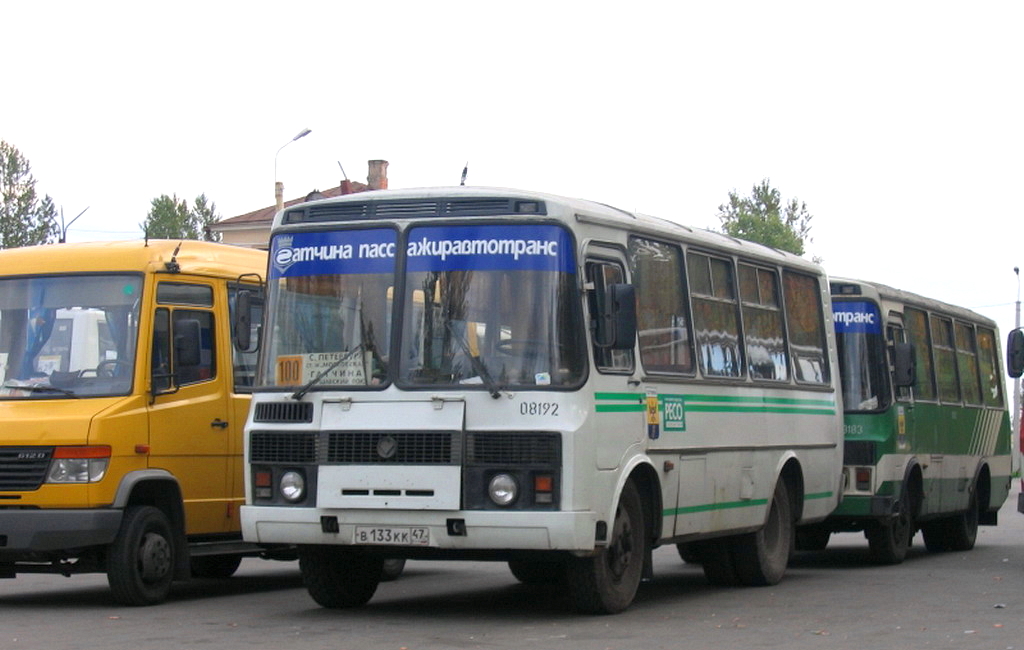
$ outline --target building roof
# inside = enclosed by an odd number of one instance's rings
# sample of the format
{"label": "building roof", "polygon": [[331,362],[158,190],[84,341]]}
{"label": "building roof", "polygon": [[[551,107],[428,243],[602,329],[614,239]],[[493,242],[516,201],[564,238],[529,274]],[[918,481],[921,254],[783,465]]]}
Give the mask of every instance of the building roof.
{"label": "building roof", "polygon": [[[250,227],[261,224],[266,224],[268,228],[272,221],[276,211],[276,205],[271,205],[248,213],[221,220],[211,225],[211,229],[216,230],[232,229],[236,227]],[[321,191],[314,191],[319,194],[319,198],[332,198],[346,194],[365,191],[371,188],[367,184],[352,181],[347,188],[344,184]],[[309,200],[309,194],[303,197],[289,200],[283,203],[286,208]]]}

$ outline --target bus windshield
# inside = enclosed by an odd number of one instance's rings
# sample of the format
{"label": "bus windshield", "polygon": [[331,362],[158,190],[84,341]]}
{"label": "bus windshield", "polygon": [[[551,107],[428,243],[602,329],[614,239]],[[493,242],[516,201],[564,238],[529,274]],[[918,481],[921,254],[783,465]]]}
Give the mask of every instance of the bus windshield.
{"label": "bus windshield", "polygon": [[844,401],[846,412],[869,412],[882,410],[888,406],[890,401],[886,373],[885,344],[880,314],[876,304],[864,301],[849,302],[833,302],[833,310]]}
{"label": "bus windshield", "polygon": [[[568,233],[555,225],[418,226],[409,230],[407,244],[399,247],[396,231],[387,228],[287,234],[274,237],[271,254],[268,352],[261,370],[262,385],[285,387],[374,387],[395,381],[403,387],[456,386],[490,391],[518,387],[562,387],[580,384],[584,371],[585,348],[578,302],[572,243]],[[392,328],[400,332],[400,353],[391,354]],[[403,282],[396,281],[396,267],[407,271]]]}
{"label": "bus windshield", "polygon": [[127,394],[131,389],[135,357],[142,278],[137,275],[90,275],[86,276],[53,276],[0,279],[0,399],[48,399]]}
{"label": "bus windshield", "polygon": [[584,353],[579,312],[575,307],[575,270],[570,239],[565,231],[552,225],[490,226],[423,227],[411,229],[405,295],[400,380],[408,385],[481,385],[493,393],[505,387],[572,386],[582,381]]}

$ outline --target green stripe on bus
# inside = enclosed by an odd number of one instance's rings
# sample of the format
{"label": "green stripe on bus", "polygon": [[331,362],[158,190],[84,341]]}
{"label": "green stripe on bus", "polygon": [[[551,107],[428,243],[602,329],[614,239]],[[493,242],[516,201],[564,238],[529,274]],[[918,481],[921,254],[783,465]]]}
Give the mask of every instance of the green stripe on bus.
{"label": "green stripe on bus", "polygon": [[731,502],[708,504],[701,505],[667,509],[663,510],[663,516],[671,516],[676,515],[729,509],[767,505],[768,499],[752,499],[747,500]]}
{"label": "green stripe on bus", "polygon": [[833,495],[833,493],[829,491],[825,492],[806,494],[804,497],[805,500],[824,499],[831,498]]}
{"label": "green stripe on bus", "polygon": [[[834,402],[815,400],[803,400],[776,398],[733,398],[717,396],[707,396],[685,395],[683,406],[685,412],[698,413],[765,413],[815,415],[832,415],[836,413]],[[647,409],[641,395],[621,394],[595,394],[595,399],[628,403],[597,403],[594,410],[599,413],[628,412],[642,412]],[[663,400],[659,399],[659,410],[663,410]]]}

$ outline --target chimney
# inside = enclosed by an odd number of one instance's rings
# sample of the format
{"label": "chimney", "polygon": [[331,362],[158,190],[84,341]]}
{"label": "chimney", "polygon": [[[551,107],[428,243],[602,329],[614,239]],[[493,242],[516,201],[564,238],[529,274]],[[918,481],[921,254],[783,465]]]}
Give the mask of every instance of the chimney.
{"label": "chimney", "polygon": [[340,186],[340,195],[347,195],[353,193],[352,185],[350,180],[346,178],[341,181]]}
{"label": "chimney", "polygon": [[375,190],[388,189],[387,173],[388,161],[384,160],[371,160],[367,162],[369,166],[368,180],[368,184],[371,189]]}

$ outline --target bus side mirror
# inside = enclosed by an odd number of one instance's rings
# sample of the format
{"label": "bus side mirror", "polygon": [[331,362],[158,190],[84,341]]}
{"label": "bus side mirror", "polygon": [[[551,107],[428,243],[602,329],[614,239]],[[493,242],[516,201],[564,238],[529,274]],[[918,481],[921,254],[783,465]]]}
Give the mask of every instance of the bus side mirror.
{"label": "bus side mirror", "polygon": [[174,349],[176,367],[194,367],[201,364],[201,326],[198,319],[182,319],[175,322]]}
{"label": "bus side mirror", "polygon": [[1010,331],[1007,341],[1007,371],[1011,378],[1020,378],[1024,372],[1024,330],[1020,329]]}
{"label": "bus side mirror", "polygon": [[237,294],[232,326],[232,337],[235,347],[240,351],[248,351],[251,345],[252,305],[251,292],[247,290],[241,290]]}
{"label": "bus side mirror", "polygon": [[894,359],[893,382],[896,388],[908,388],[914,386],[916,382],[916,352],[914,346],[910,343],[896,343],[894,346]]}
{"label": "bus side mirror", "polygon": [[635,293],[634,287],[629,284],[612,284],[607,287],[608,294],[602,319],[607,327],[607,347],[614,350],[631,350],[635,346],[637,327]]}

